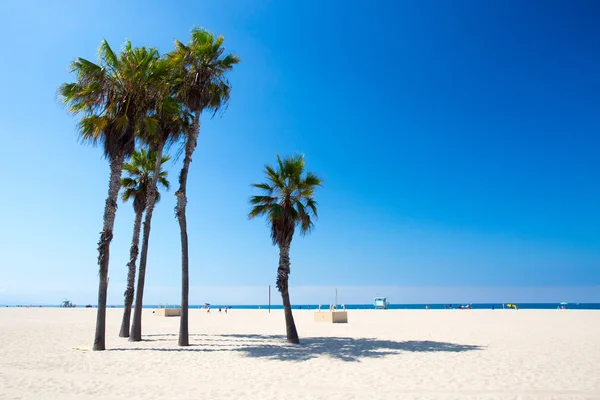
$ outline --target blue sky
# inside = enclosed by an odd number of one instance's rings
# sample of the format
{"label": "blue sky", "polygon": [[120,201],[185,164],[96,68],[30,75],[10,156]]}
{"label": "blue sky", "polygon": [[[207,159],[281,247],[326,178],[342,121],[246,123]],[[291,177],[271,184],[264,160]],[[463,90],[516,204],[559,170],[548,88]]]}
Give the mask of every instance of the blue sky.
{"label": "blue sky", "polygon": [[[191,302],[264,303],[267,284],[274,284],[278,253],[263,222],[246,220],[251,183],[261,181],[263,165],[275,161],[275,154],[305,153],[308,167],[326,181],[318,196],[321,216],[311,237],[294,239],[292,250],[291,300],[302,303],[323,301],[335,286],[346,288],[339,294],[345,303],[369,303],[376,293],[401,302],[522,301],[600,301],[600,134],[600,4],[592,1],[481,2],[477,1],[286,2],[241,0],[217,2],[105,2],[101,5],[71,1],[55,3],[27,1],[1,3],[0,127],[4,189],[0,201],[0,303],[57,303],[66,297],[79,304],[95,302],[97,295],[96,247],[108,181],[108,166],[99,149],[78,143],[74,121],[56,99],[56,86],[72,79],[66,68],[77,56],[94,59],[102,38],[117,48],[127,39],[169,51],[175,38],[186,42],[191,26],[202,26],[226,37],[225,46],[244,60],[229,76],[234,89],[227,113],[212,120],[205,116],[190,175],[188,216],[191,266]],[[174,189],[159,203],[153,222],[145,296],[146,303],[178,302],[180,278],[179,230],[174,215]],[[111,252],[109,303],[121,304],[133,218],[132,204],[120,205]],[[181,160],[167,166],[174,186]]]}

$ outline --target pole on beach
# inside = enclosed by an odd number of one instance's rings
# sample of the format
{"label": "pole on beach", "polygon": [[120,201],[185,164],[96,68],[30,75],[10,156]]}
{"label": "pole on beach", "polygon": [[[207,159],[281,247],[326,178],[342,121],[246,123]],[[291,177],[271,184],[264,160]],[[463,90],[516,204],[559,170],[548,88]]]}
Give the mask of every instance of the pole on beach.
{"label": "pole on beach", "polygon": [[333,308],[337,308],[338,300],[337,288],[335,288],[335,307]]}
{"label": "pole on beach", "polygon": [[268,292],[268,310],[270,314],[271,295],[271,285],[269,285]]}

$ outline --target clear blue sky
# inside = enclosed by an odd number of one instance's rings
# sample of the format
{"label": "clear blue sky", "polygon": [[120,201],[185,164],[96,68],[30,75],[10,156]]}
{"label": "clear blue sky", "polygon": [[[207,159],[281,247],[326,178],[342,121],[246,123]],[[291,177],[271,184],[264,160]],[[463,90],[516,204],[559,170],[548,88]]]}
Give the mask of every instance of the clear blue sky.
{"label": "clear blue sky", "polygon": [[[94,59],[102,38],[117,48],[127,39],[169,51],[175,38],[186,42],[192,25],[226,35],[225,46],[244,60],[230,76],[233,87],[231,106],[221,118],[205,119],[190,175],[188,219],[190,243],[192,302],[264,303],[267,284],[274,284],[278,253],[263,222],[246,220],[251,183],[261,181],[263,164],[273,162],[276,154],[306,153],[308,167],[323,178],[326,186],[319,192],[320,218],[312,236],[292,242],[292,301],[318,302],[336,286],[346,288],[339,294],[345,303],[369,303],[375,294],[389,295],[392,301],[600,301],[600,3],[593,1],[509,1],[265,2],[240,0],[205,2],[49,2],[1,2],[0,129],[2,144],[3,193],[0,197],[0,302],[57,303],[66,297],[79,304],[97,302],[96,249],[108,181],[108,165],[98,148],[79,145],[74,120],[57,101],[56,86],[72,79],[66,68],[76,56]],[[147,278],[146,303],[179,301],[180,247],[172,189],[159,204],[153,223]],[[111,252],[109,303],[121,304],[133,218],[132,204],[120,205]],[[181,160],[168,166],[174,185]]]}

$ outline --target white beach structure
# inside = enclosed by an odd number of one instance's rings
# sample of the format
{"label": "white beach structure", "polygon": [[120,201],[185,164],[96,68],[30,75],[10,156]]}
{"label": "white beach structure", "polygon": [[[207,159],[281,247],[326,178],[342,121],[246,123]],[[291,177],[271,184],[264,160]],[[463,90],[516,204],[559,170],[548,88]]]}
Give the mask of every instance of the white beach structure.
{"label": "white beach structure", "polygon": [[377,309],[388,309],[389,303],[386,297],[375,297],[374,300],[373,304],[376,310]]}

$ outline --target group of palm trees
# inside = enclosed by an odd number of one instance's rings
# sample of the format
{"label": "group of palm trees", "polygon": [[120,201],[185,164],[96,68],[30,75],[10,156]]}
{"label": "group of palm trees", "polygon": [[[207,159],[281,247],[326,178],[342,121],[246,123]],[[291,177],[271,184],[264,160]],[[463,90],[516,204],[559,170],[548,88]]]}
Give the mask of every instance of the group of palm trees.
{"label": "group of palm trees", "polygon": [[[105,40],[100,44],[98,64],[79,57],[71,65],[71,70],[76,76],[76,81],[59,86],[59,95],[72,114],[82,114],[78,124],[79,132],[83,141],[101,144],[110,165],[109,188],[105,206],[103,227],[98,244],[99,282],[98,305],[94,350],[105,350],[105,326],[110,243],[112,239],[123,166],[127,157],[131,156],[138,143],[149,148],[155,155],[154,171],[143,203],[145,214],[133,322],[129,340],[141,341],[141,316],[145,273],[152,216],[157,196],[156,184],[159,179],[165,145],[183,138],[185,154],[176,194],[177,200],[176,214],[180,226],[182,249],[182,311],[178,344],[182,346],[189,345],[188,326],[188,252],[186,214],[186,189],[188,173],[200,130],[200,116],[205,110],[215,113],[229,102],[231,88],[226,75],[240,59],[232,54],[225,54],[222,36],[216,37],[204,29],[194,28],[188,45],[176,40],[174,50],[162,56],[156,48],[134,47],[127,41],[120,53],[116,54]],[[134,265],[138,247],[133,244],[130,264]]]}
{"label": "group of palm trees", "polygon": [[[135,219],[128,268],[122,325],[119,335],[133,341],[141,341],[142,305],[152,214],[160,195],[157,189],[158,182],[167,189],[169,185],[161,165],[170,158],[162,155],[169,144],[181,143],[185,152],[176,195],[177,203],[175,211],[180,228],[182,257],[182,288],[180,325],[178,343],[181,347],[189,345],[188,323],[189,269],[186,210],[187,200],[186,192],[188,173],[200,131],[201,114],[206,111],[214,115],[229,103],[231,88],[226,74],[241,60],[235,55],[225,53],[223,36],[216,37],[205,29],[193,28],[187,45],[175,40],[175,50],[161,56],[156,48],[134,46],[127,41],[119,53],[115,53],[105,40],[100,45],[97,64],[79,57],[70,65],[76,81],[59,86],[59,95],[71,114],[82,114],[77,127],[82,141],[101,145],[110,165],[109,187],[104,210],[103,226],[98,244],[99,284],[97,316],[93,350],[104,350],[109,258],[119,192],[123,187],[122,200],[133,200]],[[305,171],[303,155],[296,155],[282,160],[278,155],[276,168],[266,166],[267,183],[252,185],[265,193],[252,197],[249,217],[266,216],[271,225],[271,238],[281,251],[276,284],[283,298],[288,342],[299,343],[298,336],[292,315],[288,289],[288,278],[290,271],[289,250],[296,226],[305,235],[313,226],[311,218],[317,216],[316,203],[313,198],[314,189],[322,183],[314,174]],[[136,289],[134,288],[142,218],[143,230]],[[133,320],[129,330],[132,306]],[[129,175],[121,179],[123,170]]]}

